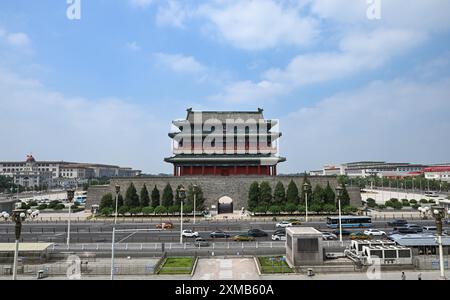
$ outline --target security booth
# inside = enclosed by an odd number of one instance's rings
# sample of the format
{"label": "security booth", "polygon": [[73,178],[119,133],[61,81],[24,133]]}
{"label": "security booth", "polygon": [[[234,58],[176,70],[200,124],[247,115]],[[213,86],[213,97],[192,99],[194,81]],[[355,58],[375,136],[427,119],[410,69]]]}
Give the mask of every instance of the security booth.
{"label": "security booth", "polygon": [[292,267],[296,267],[304,265],[319,265],[323,264],[324,256],[322,233],[316,229],[311,227],[288,227],[286,230],[286,259],[288,264]]}

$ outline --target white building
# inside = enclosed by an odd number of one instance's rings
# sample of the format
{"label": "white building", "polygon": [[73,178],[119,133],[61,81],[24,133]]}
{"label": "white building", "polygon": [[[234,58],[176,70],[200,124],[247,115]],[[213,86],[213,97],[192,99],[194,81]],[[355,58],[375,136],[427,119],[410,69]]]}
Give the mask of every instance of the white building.
{"label": "white building", "polygon": [[425,168],[424,171],[425,178],[428,179],[433,180],[450,182],[450,166],[432,166],[434,167]]}

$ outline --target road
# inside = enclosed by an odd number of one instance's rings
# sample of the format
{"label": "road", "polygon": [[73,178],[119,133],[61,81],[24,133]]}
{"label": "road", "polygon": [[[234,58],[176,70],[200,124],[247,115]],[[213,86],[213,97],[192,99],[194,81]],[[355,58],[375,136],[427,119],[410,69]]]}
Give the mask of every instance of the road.
{"label": "road", "polygon": [[[121,222],[117,224],[116,241],[130,243],[167,242],[174,242],[179,241],[180,234],[179,229],[179,224],[175,224],[175,228],[172,230],[155,231],[157,222],[139,223],[133,223]],[[261,229],[268,233],[269,237],[261,237],[256,239],[259,241],[269,241],[271,235],[274,231],[276,222],[254,222],[250,221],[230,222],[223,221],[217,222],[200,221],[195,225],[191,223],[182,224],[184,229],[191,229],[198,232],[200,236],[206,239],[210,239],[209,235],[212,231],[219,230],[223,230],[233,235],[245,232],[250,229],[255,228]],[[62,222],[54,223],[37,223],[27,222],[23,224],[21,237],[24,242],[44,242],[65,243],[67,236],[67,223]],[[112,223],[108,222],[89,222],[82,221],[71,223],[71,242],[76,243],[104,243],[111,242],[112,230]],[[14,223],[0,223],[0,242],[14,242]],[[392,231],[392,228],[387,227],[386,221],[373,221],[373,227],[388,232]],[[325,222],[310,222],[301,226],[310,226],[322,230],[327,230]],[[423,226],[428,225],[434,225],[434,221],[430,220],[414,220],[413,223]],[[139,231],[139,229],[151,229],[154,231]],[[360,231],[360,229],[352,229],[349,231]],[[127,232],[120,232],[120,230],[127,230]]]}

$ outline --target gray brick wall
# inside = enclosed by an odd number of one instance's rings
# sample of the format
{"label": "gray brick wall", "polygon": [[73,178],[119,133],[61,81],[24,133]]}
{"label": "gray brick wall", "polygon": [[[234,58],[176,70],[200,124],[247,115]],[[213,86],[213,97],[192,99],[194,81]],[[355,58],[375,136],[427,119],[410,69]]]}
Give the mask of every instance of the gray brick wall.
{"label": "gray brick wall", "polygon": [[[227,196],[233,199],[234,209],[238,210],[246,206],[248,197],[249,188],[252,182],[257,181],[260,183],[264,181],[270,182],[273,190],[278,181],[282,182],[286,189],[290,181],[293,180],[300,190],[303,183],[303,176],[278,176],[274,177],[262,176],[230,176],[226,177],[216,176],[206,176],[196,177],[192,176],[180,177],[160,177],[148,177],[120,178],[112,179],[110,185],[89,187],[87,197],[87,208],[90,208],[94,204],[99,204],[102,196],[107,193],[115,193],[115,184],[120,185],[122,195],[124,195],[127,188],[132,181],[139,193],[145,183],[150,194],[156,184],[161,194],[166,184],[170,183],[174,191],[178,185],[182,184],[186,187],[190,184],[196,184],[202,188],[205,199],[205,206],[210,207],[217,204],[218,199],[223,196]],[[313,187],[319,184],[325,187],[328,181],[334,190],[337,185],[337,181],[336,177],[330,176],[323,176],[311,177],[310,175],[309,179]],[[361,206],[361,196],[358,188],[348,188],[351,204],[358,207]]]}

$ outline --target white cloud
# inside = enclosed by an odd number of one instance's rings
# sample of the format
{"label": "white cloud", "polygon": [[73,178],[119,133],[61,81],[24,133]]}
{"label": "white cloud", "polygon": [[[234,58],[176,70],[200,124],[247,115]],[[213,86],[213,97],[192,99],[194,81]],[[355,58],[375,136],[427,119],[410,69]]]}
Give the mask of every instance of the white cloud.
{"label": "white cloud", "polygon": [[136,43],[138,42],[135,41],[131,42],[127,42],[126,44],[126,48],[132,51],[140,51],[141,49],[141,47]]}
{"label": "white cloud", "polygon": [[[447,115],[450,110],[450,77],[431,84],[424,84],[400,80],[385,82],[374,82],[358,90],[338,94],[325,99],[310,107],[306,107],[279,120],[283,132],[282,145],[282,154],[287,156],[289,163],[284,167],[290,167],[290,171],[298,171],[298,166],[307,169],[321,168],[324,161],[339,163],[358,160],[375,160],[424,162],[428,163],[447,161],[450,142],[445,138],[450,131],[450,120]],[[429,145],[440,145],[434,148]]]}
{"label": "white cloud", "polygon": [[175,72],[180,73],[201,73],[207,70],[207,68],[196,60],[193,56],[187,56],[179,54],[155,53],[154,55],[157,60],[157,62]]}
{"label": "white cloud", "polygon": [[152,109],[143,104],[139,105],[131,104],[121,99],[109,98],[95,100],[76,97],[67,97],[61,93],[50,90],[34,79],[28,79],[14,73],[0,69],[0,104],[2,116],[0,120],[0,128],[10,128],[10,130],[0,130],[0,140],[8,144],[6,148],[4,144],[0,151],[3,159],[17,160],[31,151],[40,159],[106,163],[142,168],[148,172],[155,172],[167,167],[162,160],[164,153],[170,154],[170,145],[166,133],[169,127],[167,120],[159,120],[154,114]]}
{"label": "white cloud", "polygon": [[186,7],[180,2],[169,0],[166,6],[160,6],[157,13],[156,18],[156,22],[158,26],[171,26],[179,28],[184,28],[186,19],[190,18],[195,13]]}
{"label": "white cloud", "polygon": [[223,92],[210,98],[214,99],[220,99],[227,102],[266,101],[284,95],[301,86],[329,81],[343,78],[381,67],[394,57],[407,51],[422,43],[425,39],[425,35],[419,32],[400,30],[379,29],[369,33],[348,34],[340,42],[339,51],[311,53],[295,56],[284,69],[274,68],[265,71],[260,81],[256,82],[249,81],[235,82],[225,87]]}
{"label": "white cloud", "polygon": [[0,28],[0,42],[6,43],[7,45],[26,50],[30,47],[31,43],[31,41],[27,34],[22,32],[9,32],[6,30],[2,28]]}
{"label": "white cloud", "polygon": [[130,0],[131,5],[135,7],[141,8],[145,8],[149,6],[153,3],[153,0]]}
{"label": "white cloud", "polygon": [[290,5],[289,1],[283,2],[271,0],[247,0],[225,1],[218,0],[211,4],[207,4],[200,7],[197,14],[206,18],[214,27],[219,36],[236,47],[248,50],[259,50],[278,47],[284,45],[289,45],[302,46],[309,45],[317,35],[316,23],[314,19],[305,16],[301,16],[296,6]]}

